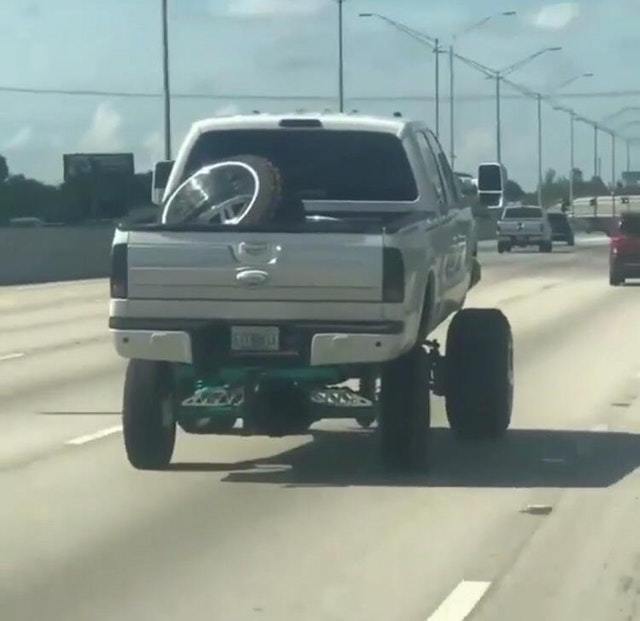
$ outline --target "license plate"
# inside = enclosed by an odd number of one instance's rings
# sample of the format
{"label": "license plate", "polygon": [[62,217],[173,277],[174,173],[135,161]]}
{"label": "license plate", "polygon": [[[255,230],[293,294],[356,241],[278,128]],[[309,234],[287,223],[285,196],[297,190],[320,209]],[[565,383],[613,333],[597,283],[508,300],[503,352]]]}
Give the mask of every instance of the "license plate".
{"label": "license plate", "polygon": [[231,347],[232,351],[247,352],[273,352],[279,350],[279,337],[280,335],[278,327],[249,326],[233,326],[231,329]]}

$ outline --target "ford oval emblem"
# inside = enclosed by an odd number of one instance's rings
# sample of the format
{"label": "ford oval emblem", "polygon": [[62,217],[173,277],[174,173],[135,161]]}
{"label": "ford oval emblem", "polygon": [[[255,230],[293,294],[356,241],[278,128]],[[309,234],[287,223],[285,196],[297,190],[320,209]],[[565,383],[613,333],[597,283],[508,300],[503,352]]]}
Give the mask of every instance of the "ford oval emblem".
{"label": "ford oval emblem", "polygon": [[261,270],[246,270],[239,272],[236,276],[236,280],[241,284],[248,287],[256,287],[265,284],[269,279],[269,273]]}

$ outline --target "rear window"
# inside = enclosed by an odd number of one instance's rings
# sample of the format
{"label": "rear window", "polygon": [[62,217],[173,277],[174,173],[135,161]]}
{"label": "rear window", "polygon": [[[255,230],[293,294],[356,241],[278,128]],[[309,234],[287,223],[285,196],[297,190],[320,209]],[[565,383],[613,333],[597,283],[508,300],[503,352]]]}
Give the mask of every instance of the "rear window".
{"label": "rear window", "polygon": [[396,136],[390,134],[358,131],[341,131],[300,129],[296,130],[230,130],[210,132],[202,135],[197,142],[188,160],[184,177],[188,177],[204,165],[235,156],[248,154],[265,157],[276,165],[280,171],[287,191],[307,200],[348,201],[415,201],[418,196],[416,183],[402,143]]}
{"label": "rear window", "polygon": [[547,215],[549,220],[552,222],[562,223],[563,222],[567,222],[567,216],[563,214],[559,213],[548,213]]}
{"label": "rear window", "polygon": [[517,208],[512,208],[505,211],[504,215],[504,219],[538,219],[542,218],[542,209],[535,207],[519,207]]}
{"label": "rear window", "polygon": [[636,236],[640,236],[640,216],[626,216],[621,219],[620,226],[620,231],[627,235]]}

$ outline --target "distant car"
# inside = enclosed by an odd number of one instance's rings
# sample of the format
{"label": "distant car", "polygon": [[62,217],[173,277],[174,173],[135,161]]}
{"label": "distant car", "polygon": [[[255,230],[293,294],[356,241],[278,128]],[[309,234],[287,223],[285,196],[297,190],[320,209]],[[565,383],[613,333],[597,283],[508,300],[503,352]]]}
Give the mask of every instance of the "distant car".
{"label": "distant car", "polygon": [[610,267],[609,278],[611,286],[618,286],[622,284],[629,278],[640,278],[640,213],[631,212],[622,214],[611,236],[610,243]]}
{"label": "distant car", "polygon": [[545,211],[540,206],[525,206],[516,204],[506,206],[497,225],[497,248],[499,253],[508,252],[515,246],[524,247],[535,245],[539,247],[540,252],[551,252],[553,247],[552,230]]}
{"label": "distant car", "polygon": [[566,214],[561,212],[547,212],[547,218],[550,224],[552,232],[552,241],[566,242],[570,246],[575,246],[575,238],[573,230]]}
{"label": "distant car", "polygon": [[14,227],[22,228],[35,227],[39,227],[44,226],[45,222],[39,218],[35,217],[21,217],[17,218],[14,218],[9,221],[9,226]]}

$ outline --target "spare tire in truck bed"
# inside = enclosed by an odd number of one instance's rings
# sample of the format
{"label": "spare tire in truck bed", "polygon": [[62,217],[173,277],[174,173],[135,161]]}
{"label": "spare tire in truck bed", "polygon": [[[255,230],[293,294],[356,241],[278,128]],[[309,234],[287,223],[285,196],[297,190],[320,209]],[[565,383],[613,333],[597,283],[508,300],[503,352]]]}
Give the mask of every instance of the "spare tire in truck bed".
{"label": "spare tire in truck bed", "polygon": [[282,202],[282,183],[279,171],[268,159],[250,155],[242,155],[233,157],[204,166],[183,182],[167,201],[162,218],[163,224],[174,225],[188,224],[241,225],[257,225],[266,223],[272,220],[276,211]]}

